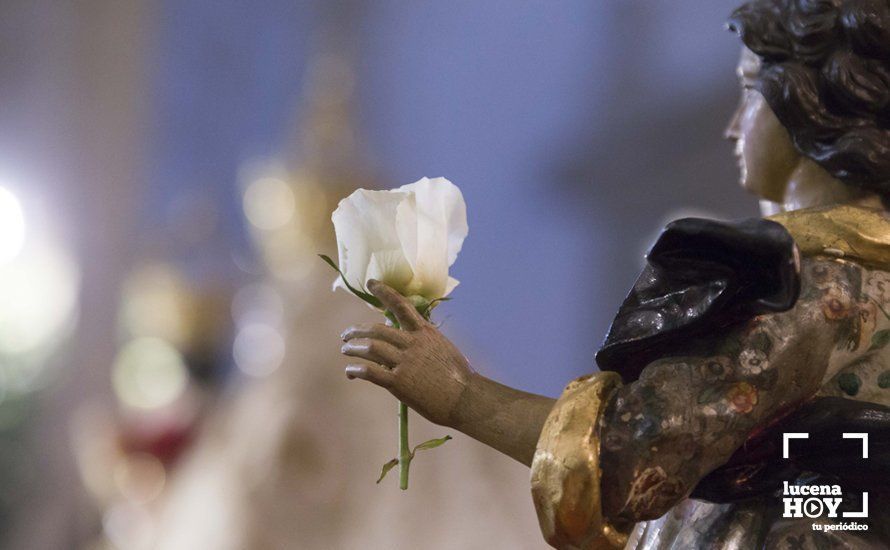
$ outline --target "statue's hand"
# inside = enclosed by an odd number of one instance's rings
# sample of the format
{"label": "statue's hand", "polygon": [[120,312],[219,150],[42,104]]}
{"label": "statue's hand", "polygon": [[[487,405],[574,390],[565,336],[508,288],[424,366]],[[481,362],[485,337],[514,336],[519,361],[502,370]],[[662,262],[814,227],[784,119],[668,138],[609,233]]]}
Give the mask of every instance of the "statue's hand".
{"label": "statue's hand", "polygon": [[346,366],[347,378],[366,380],[387,389],[397,398],[434,423],[451,426],[461,395],[469,383],[473,372],[464,356],[437,328],[422,317],[408,300],[385,284],[373,280],[368,282],[368,288],[398,320],[402,330],[381,324],[351,326],[341,335],[345,343],[341,350],[343,354],[364,359],[374,364]]}

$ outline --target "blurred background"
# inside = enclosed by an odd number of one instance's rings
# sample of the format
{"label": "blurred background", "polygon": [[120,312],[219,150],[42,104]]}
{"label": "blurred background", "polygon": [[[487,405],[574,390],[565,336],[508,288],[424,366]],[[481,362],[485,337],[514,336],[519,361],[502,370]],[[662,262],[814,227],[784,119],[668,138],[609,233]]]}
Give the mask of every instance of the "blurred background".
{"label": "blurred background", "polygon": [[[527,488],[528,469],[462,436],[414,462],[411,489],[402,494],[392,478],[375,485],[380,466],[396,452],[396,403],[380,389],[345,380],[338,333],[349,324],[377,317],[347,293],[331,294],[332,273],[315,255],[335,252],[330,214],[339,199],[358,187],[390,188],[425,177],[446,176],[462,188],[468,207],[470,234],[452,274],[462,281],[451,301],[436,311],[444,329],[483,374],[522,389],[556,397],[567,380],[595,369],[593,357],[653,238],[667,221],[687,215],[733,218],[756,215],[756,201],[738,189],[730,145],[720,136],[736,100],[737,41],[722,25],[737,1],[581,1],[402,2],[393,0],[117,1],[4,0],[0,5],[0,547],[33,549],[448,548],[543,548]],[[446,433],[413,415],[411,431],[416,442]]]}

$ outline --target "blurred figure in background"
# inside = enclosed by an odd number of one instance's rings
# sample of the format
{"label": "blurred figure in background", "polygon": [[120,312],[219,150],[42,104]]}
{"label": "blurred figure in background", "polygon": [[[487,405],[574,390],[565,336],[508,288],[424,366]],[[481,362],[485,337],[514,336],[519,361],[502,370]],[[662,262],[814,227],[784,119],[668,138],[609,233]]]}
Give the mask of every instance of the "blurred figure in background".
{"label": "blurred figure in background", "polygon": [[72,443],[82,479],[102,515],[102,532],[93,543],[96,548],[152,548],[158,536],[158,518],[165,506],[165,497],[182,456],[200,433],[207,417],[213,414],[221,380],[225,375],[229,357],[231,293],[219,288],[195,285],[169,264],[154,263],[138,267],[126,280],[120,301],[120,346],[111,369],[111,383],[115,398],[114,407],[90,401],[78,410],[71,427]]}

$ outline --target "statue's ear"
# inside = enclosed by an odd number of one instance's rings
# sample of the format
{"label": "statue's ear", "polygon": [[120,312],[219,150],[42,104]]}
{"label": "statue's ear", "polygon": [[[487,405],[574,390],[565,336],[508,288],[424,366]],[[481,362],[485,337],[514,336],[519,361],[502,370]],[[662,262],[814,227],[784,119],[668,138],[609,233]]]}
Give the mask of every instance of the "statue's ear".
{"label": "statue's ear", "polygon": [[679,354],[698,338],[715,335],[715,331],[762,314],[788,310],[796,303],[800,289],[798,252],[792,237],[782,225],[768,220],[754,219],[737,222],[723,222],[687,217],[669,224],[647,256],[648,264],[622,305],[596,358],[601,369],[619,371],[626,381],[635,380],[646,365],[655,359]]}

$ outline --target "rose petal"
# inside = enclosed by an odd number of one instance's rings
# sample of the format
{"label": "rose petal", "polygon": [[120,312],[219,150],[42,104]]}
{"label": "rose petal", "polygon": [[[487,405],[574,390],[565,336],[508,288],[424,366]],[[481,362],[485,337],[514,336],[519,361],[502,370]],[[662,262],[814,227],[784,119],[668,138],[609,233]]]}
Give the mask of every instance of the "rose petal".
{"label": "rose petal", "polygon": [[425,179],[400,187],[399,191],[406,191],[412,194],[397,209],[397,230],[404,254],[415,273],[409,291],[433,300],[446,296],[455,285],[449,285],[448,268],[454,261],[468,232],[465,203],[459,189],[444,178]]}
{"label": "rose petal", "polygon": [[442,297],[448,296],[459,284],[458,280],[452,277],[448,277],[445,291]]}
{"label": "rose petal", "polygon": [[[445,178],[423,179],[391,191],[358,190],[342,201],[332,216],[337,236],[339,263],[345,277],[353,286],[365,288],[367,279],[371,277],[384,281],[406,295],[419,295],[430,300],[447,296],[458,283],[448,275],[448,268],[455,261],[468,232],[465,203],[459,189]],[[339,277],[333,287],[346,287]]]}
{"label": "rose petal", "polygon": [[459,188],[449,180],[443,177],[431,178],[425,178],[413,183],[401,186],[398,190],[424,194],[426,200],[439,205],[444,213],[445,226],[448,237],[448,266],[453,265],[465,239],[468,235],[468,226],[465,201]]}
{"label": "rose petal", "polygon": [[[359,189],[341,201],[332,215],[338,246],[339,266],[350,283],[354,286],[364,288],[367,278],[367,273],[372,253],[379,251],[397,250],[401,248],[396,227],[396,213],[398,205],[407,197],[407,193],[396,191],[374,191]],[[333,288],[346,288],[338,277]]]}
{"label": "rose petal", "polygon": [[369,279],[375,279],[383,282],[390,286],[397,291],[404,294],[407,287],[413,277],[413,272],[401,249],[395,249],[393,250],[381,251],[373,252],[368,266],[365,283]]}
{"label": "rose petal", "polygon": [[397,228],[405,255],[413,269],[414,277],[408,289],[409,293],[423,296],[429,299],[434,299],[444,295],[448,275],[447,252],[447,234],[441,208],[432,202],[427,194],[415,193],[399,205],[397,213]]}

